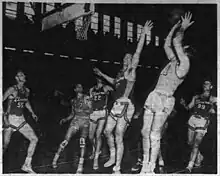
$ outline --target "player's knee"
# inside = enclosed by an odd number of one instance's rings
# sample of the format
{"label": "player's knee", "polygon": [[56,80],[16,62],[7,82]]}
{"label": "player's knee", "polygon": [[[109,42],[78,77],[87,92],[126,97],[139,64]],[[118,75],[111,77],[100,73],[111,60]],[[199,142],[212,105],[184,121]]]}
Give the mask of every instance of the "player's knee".
{"label": "player's knee", "polygon": [[155,142],[156,142],[160,141],[161,137],[161,132],[158,130],[153,130],[150,135],[150,140],[151,138],[152,143]]}
{"label": "player's knee", "polygon": [[32,142],[34,143],[38,143],[38,138],[35,134],[31,139]]}
{"label": "player's knee", "polygon": [[111,135],[112,131],[106,128],[104,131],[105,136],[107,136],[107,137]]}
{"label": "player's knee", "polygon": [[64,140],[60,145],[60,148],[63,149],[68,145],[68,140]]}
{"label": "player's knee", "polygon": [[123,134],[121,133],[117,133],[116,136],[116,143],[119,144],[123,142]]}
{"label": "player's knee", "polygon": [[90,131],[88,136],[90,141],[92,141],[94,137],[94,134],[91,132]]}
{"label": "player's knee", "polygon": [[193,145],[193,148],[199,148],[199,144],[201,144],[195,141]]}
{"label": "player's knee", "polygon": [[146,107],[144,111],[144,118],[146,118],[147,120],[148,117],[153,115],[153,113],[150,109]]}
{"label": "player's knee", "polygon": [[85,139],[86,138],[82,137],[80,139],[80,148],[85,148]]}
{"label": "player's knee", "polygon": [[187,141],[187,143],[190,147],[193,146],[193,139],[192,141],[191,139]]}
{"label": "player's knee", "polygon": [[97,130],[96,135],[96,139],[99,139],[97,140],[101,139],[101,130]]}
{"label": "player's knee", "polygon": [[144,139],[145,138],[149,138],[150,136],[150,129],[149,128],[145,128],[143,127],[141,131],[141,133]]}

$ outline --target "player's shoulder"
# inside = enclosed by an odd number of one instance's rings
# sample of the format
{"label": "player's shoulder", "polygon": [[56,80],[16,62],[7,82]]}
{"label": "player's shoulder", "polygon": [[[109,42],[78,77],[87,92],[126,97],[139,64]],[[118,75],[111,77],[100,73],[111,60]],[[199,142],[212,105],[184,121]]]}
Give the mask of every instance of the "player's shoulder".
{"label": "player's shoulder", "polygon": [[76,100],[76,98],[71,98],[70,101],[72,103],[74,103]]}
{"label": "player's shoulder", "polygon": [[217,97],[213,96],[210,96],[210,102],[213,103],[217,103]]}
{"label": "player's shoulder", "polygon": [[200,98],[201,95],[195,95],[194,94],[193,99],[197,99]]}
{"label": "player's shoulder", "polygon": [[30,93],[30,89],[26,87],[25,88],[26,92],[29,93]]}
{"label": "player's shoulder", "polygon": [[90,96],[86,94],[84,94],[84,99],[90,99]]}
{"label": "player's shoulder", "polygon": [[109,91],[113,91],[113,88],[111,86],[107,85],[106,85],[103,87],[104,91],[108,92]]}
{"label": "player's shoulder", "polygon": [[14,86],[11,86],[5,91],[11,94],[17,91],[16,86],[15,84]]}

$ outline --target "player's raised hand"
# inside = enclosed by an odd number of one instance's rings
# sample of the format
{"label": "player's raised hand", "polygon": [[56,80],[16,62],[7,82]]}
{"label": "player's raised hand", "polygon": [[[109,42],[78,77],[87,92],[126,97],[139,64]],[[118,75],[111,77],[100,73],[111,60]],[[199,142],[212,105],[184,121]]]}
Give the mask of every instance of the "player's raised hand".
{"label": "player's raised hand", "polygon": [[65,123],[67,121],[64,117],[63,119],[61,119],[59,124],[61,125]]}
{"label": "player's raised hand", "polygon": [[101,76],[102,75],[100,70],[98,68],[94,68],[93,70],[96,75]]}
{"label": "player's raised hand", "polygon": [[180,104],[184,106],[186,106],[186,103],[184,99],[182,97],[180,100]]}
{"label": "player's raised hand", "polygon": [[147,32],[148,34],[149,30],[150,32],[153,27],[153,22],[150,20],[146,21],[146,22],[144,26],[144,30],[146,34]]}
{"label": "player's raised hand", "polygon": [[182,15],[181,17],[182,21],[181,25],[184,30],[185,30],[192,25],[195,21],[191,21],[192,17],[192,15],[189,11],[187,14],[186,12],[184,18]]}

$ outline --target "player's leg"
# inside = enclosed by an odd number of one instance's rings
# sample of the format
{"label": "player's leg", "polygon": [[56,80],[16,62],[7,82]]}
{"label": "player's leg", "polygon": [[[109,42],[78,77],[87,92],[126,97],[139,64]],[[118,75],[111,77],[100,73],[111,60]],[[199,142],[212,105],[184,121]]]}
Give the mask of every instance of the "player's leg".
{"label": "player's leg", "polygon": [[123,140],[124,134],[130,122],[134,112],[134,107],[130,102],[125,113],[122,117],[117,119],[116,132],[115,130],[116,142],[116,150],[117,148],[116,157],[116,164],[114,168],[113,169],[115,173],[120,173],[120,169],[121,163],[123,157],[124,151],[124,145]]}
{"label": "player's leg", "polygon": [[77,174],[78,172],[79,174],[83,172],[84,156],[85,156],[86,148],[86,138],[88,137],[89,133],[89,126],[90,124],[89,119],[81,119],[80,122],[80,128],[81,132],[80,141],[80,157],[78,166],[77,170]]}
{"label": "player's leg", "polygon": [[105,120],[107,119],[102,119],[98,120],[98,125],[96,131],[96,137],[95,135],[96,139],[95,150],[95,154],[93,166],[93,169],[96,169],[94,170],[98,169],[98,159],[101,152],[102,140],[102,135],[101,137],[105,124]]}
{"label": "player's leg", "polygon": [[28,139],[30,142],[28,149],[27,154],[24,165],[22,166],[22,170],[23,170],[30,173],[34,173],[34,171],[33,171],[31,166],[32,158],[34,154],[36,146],[38,142],[38,139],[34,131],[29,124],[25,124],[19,131],[20,133],[24,135],[24,137]]}
{"label": "player's leg", "polygon": [[195,133],[194,143],[192,147],[193,147],[192,150],[190,157],[190,160],[188,164],[187,168],[191,173],[191,171],[194,166],[194,164],[196,160],[197,156],[199,152],[199,146],[202,141],[203,137],[204,137],[204,133],[200,131],[199,131]]}
{"label": "player's leg", "polygon": [[144,112],[143,123],[143,127],[141,133],[142,131],[143,143],[143,163],[142,163],[143,165],[141,171],[141,173],[147,173],[149,170],[148,163],[149,165],[150,153],[150,138],[151,128],[154,116],[154,113],[148,108],[146,108]]}
{"label": "player's leg", "polygon": [[[164,164],[165,166],[164,159],[163,158],[161,149],[160,148],[158,157],[159,171],[160,173],[164,173]],[[168,122],[165,122],[165,124],[163,126],[161,134],[162,140],[164,135],[165,134],[168,127]]]}
{"label": "player's leg", "polygon": [[[195,127],[196,121],[197,119],[193,116],[191,116],[188,121],[188,144],[191,150],[190,160],[191,158],[193,147],[195,141],[195,137],[196,131],[195,133],[196,125]],[[189,161],[187,168],[191,173],[191,168],[193,167],[194,163],[193,163]]]}
{"label": "player's leg", "polygon": [[115,145],[113,133],[112,133],[114,128],[116,124],[116,120],[110,115],[107,117],[107,121],[106,126],[104,132],[105,136],[106,136],[110,152],[110,157],[108,161],[104,164],[104,167],[108,167],[112,166],[115,162],[115,156],[116,152],[115,149]]}
{"label": "player's leg", "polygon": [[167,117],[167,114],[163,112],[156,112],[153,121],[151,131],[150,137],[151,151],[150,155],[149,170],[150,173],[153,173],[156,165],[156,160],[157,160],[160,149],[161,131]]}
{"label": "player's leg", "polygon": [[91,117],[89,128],[89,138],[90,142],[92,145],[92,152],[89,158],[89,159],[93,159],[95,154],[95,148],[96,140],[94,136],[95,136],[96,129],[97,127],[97,121],[93,121],[93,120]]}
{"label": "player's leg", "polygon": [[3,153],[6,151],[10,142],[12,134],[13,134],[13,129],[10,127],[6,128],[3,130]]}
{"label": "player's leg", "polygon": [[156,165],[156,160],[157,160],[160,148],[160,143],[162,130],[164,125],[166,122],[167,118],[171,113],[173,109],[175,103],[175,99],[172,97],[161,96],[161,103],[155,108],[156,110],[156,112],[153,120],[150,137],[151,145],[151,152],[149,165],[150,167],[150,172],[153,173]]}
{"label": "player's leg", "polygon": [[73,123],[75,124],[71,124],[69,127],[65,136],[65,138],[61,143],[53,159],[52,166],[53,168],[57,168],[57,162],[60,156],[60,155],[65,148],[68,144],[72,136],[77,132],[79,128],[77,123]]}
{"label": "player's leg", "polygon": [[192,147],[194,142],[195,132],[195,123],[194,125],[195,117],[193,116],[191,116],[188,122],[188,144],[190,147],[191,149]]}

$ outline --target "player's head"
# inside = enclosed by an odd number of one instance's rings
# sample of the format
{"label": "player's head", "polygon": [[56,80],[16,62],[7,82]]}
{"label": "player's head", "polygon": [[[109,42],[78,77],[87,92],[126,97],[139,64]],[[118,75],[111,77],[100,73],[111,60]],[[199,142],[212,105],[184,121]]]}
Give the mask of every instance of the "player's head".
{"label": "player's head", "polygon": [[195,49],[191,46],[186,44],[186,45],[183,46],[184,53],[189,57],[191,58],[194,54],[195,53]]}
{"label": "player's head", "polygon": [[75,92],[78,93],[83,93],[83,88],[82,84],[76,84],[75,88],[74,89]]}
{"label": "player's head", "polygon": [[22,70],[18,70],[16,74],[15,78],[18,83],[25,83],[26,81],[26,77],[23,71]]}
{"label": "player's head", "polygon": [[97,77],[96,76],[97,85],[103,85],[103,80],[101,78]]}
{"label": "player's head", "polygon": [[127,52],[124,57],[123,60],[123,68],[125,69],[131,64],[132,58],[132,54]]}
{"label": "player's head", "polygon": [[203,90],[206,91],[211,91],[213,87],[211,80],[207,79],[205,81],[204,79],[203,86]]}

